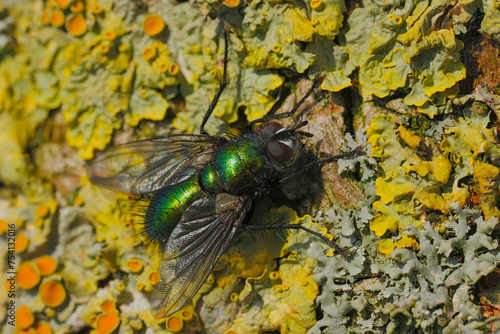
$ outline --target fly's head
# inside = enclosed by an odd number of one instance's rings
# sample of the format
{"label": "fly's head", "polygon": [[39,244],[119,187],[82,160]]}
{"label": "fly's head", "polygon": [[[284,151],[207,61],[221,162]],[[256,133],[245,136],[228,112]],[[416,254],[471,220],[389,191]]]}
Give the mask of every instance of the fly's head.
{"label": "fly's head", "polygon": [[288,127],[284,127],[280,124],[273,121],[264,123],[257,131],[261,139],[267,154],[278,169],[281,170],[294,164],[303,151],[304,145],[301,140],[301,135],[310,135],[297,129],[308,123],[303,124],[293,125]]}

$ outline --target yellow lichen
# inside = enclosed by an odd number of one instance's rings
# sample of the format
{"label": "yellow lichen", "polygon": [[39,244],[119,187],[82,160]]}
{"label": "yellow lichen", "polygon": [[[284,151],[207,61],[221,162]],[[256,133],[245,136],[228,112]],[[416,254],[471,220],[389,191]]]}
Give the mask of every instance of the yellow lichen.
{"label": "yellow lichen", "polygon": [[378,248],[380,253],[384,254],[387,256],[391,254],[394,250],[396,248],[396,244],[390,239],[386,238],[387,239],[382,239],[379,243],[379,244]]}
{"label": "yellow lichen", "polygon": [[97,3],[96,3],[92,5],[91,8],[92,13],[97,14],[101,14],[103,11],[103,9],[101,5]]}
{"label": "yellow lichen", "polygon": [[24,329],[16,328],[13,333],[16,334],[37,334],[36,330],[34,328],[30,327],[31,328]]}
{"label": "yellow lichen", "polygon": [[399,248],[411,248],[415,251],[419,249],[419,247],[418,243],[415,239],[414,237],[404,234],[397,242],[393,242],[390,238],[383,239],[380,241],[379,246],[379,251],[387,256],[388,256],[393,252],[396,247]]}
{"label": "yellow lichen", "polygon": [[[394,118],[386,116],[377,116],[368,129],[369,141],[373,147],[372,156],[381,158],[380,164],[384,175],[376,180],[376,194],[380,197],[380,201],[374,202],[373,208],[381,213],[374,216],[370,223],[370,227],[377,236],[382,236],[388,231],[394,233],[408,225],[422,227],[423,217],[423,211],[417,210],[418,206],[448,214],[452,203],[457,202],[464,206],[469,196],[467,188],[460,187],[455,182],[452,187],[440,188],[449,184],[454,168],[448,157],[448,154],[439,152],[439,147],[434,143],[427,142],[421,137],[410,132],[402,126],[395,129]],[[389,241],[385,241],[380,247],[387,254],[393,246]],[[406,247],[403,239],[394,247]],[[430,159],[426,157],[429,151],[434,151]]]}

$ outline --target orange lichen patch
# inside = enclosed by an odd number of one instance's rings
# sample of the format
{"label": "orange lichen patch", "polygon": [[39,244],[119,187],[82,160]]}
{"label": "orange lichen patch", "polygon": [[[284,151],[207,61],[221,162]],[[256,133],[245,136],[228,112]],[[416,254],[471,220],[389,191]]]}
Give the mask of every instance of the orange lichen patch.
{"label": "orange lichen patch", "polygon": [[131,259],[126,262],[126,266],[130,271],[134,273],[138,273],[142,271],[143,269],[143,265],[141,261],[137,259]]}
{"label": "orange lichen patch", "polygon": [[31,289],[38,285],[40,281],[41,277],[39,273],[31,263],[32,262],[24,262],[20,264],[17,273],[17,282],[18,286],[22,289],[27,290]]}
{"label": "orange lichen patch", "polygon": [[125,44],[121,44],[118,46],[118,50],[121,52],[125,52],[129,50],[129,47]]}
{"label": "orange lichen patch", "polygon": [[166,322],[166,328],[174,332],[178,332],[178,331],[182,330],[183,326],[183,320],[175,316],[171,316]]}
{"label": "orange lichen patch", "polygon": [[5,281],[5,291],[9,292],[10,291],[15,291],[15,280],[11,280],[9,279]]}
{"label": "orange lichen patch", "polygon": [[65,16],[63,12],[59,9],[54,9],[50,14],[46,12],[44,12],[43,19],[44,23],[48,24],[49,23],[54,26],[56,27],[60,27],[64,24],[65,20]]}
{"label": "orange lichen patch", "polygon": [[169,68],[170,68],[171,62],[166,59],[158,59],[155,65],[155,68],[162,72],[168,72]]}
{"label": "orange lichen patch", "polygon": [[167,318],[166,317],[158,318],[157,319],[156,315],[154,319],[157,324],[164,324]]}
{"label": "orange lichen patch", "polygon": [[304,286],[308,285],[309,281],[308,283],[308,280],[302,280],[301,283],[302,286]]}
{"label": "orange lichen patch", "polygon": [[181,317],[184,321],[188,321],[192,320],[193,316],[193,313],[189,311],[185,310],[181,312]]}
{"label": "orange lichen patch", "polygon": [[1,219],[0,220],[0,234],[5,234],[7,231],[7,222],[5,220]]}
{"label": "orange lichen patch", "polygon": [[108,53],[109,51],[109,45],[104,43],[101,43],[98,48],[98,51],[104,54]]}
{"label": "orange lichen patch", "polygon": [[240,4],[240,0],[223,0],[223,5],[224,5],[231,8],[235,8],[239,6]]}
{"label": "orange lichen patch", "polygon": [[53,332],[52,328],[50,325],[50,324],[43,322],[38,322],[34,327],[35,331],[36,329],[37,334],[52,334]]}
{"label": "orange lichen patch", "polygon": [[171,75],[176,75],[179,71],[179,66],[176,64],[172,63],[172,65],[171,63],[168,69],[168,73]]}
{"label": "orange lichen patch", "polygon": [[282,287],[282,291],[288,291],[289,290],[289,286],[285,284],[283,284]]}
{"label": "orange lichen patch", "polygon": [[54,0],[57,5],[62,9],[66,9],[69,6],[70,0]]}
{"label": "orange lichen patch", "polygon": [[280,54],[283,52],[283,46],[279,43],[277,43],[273,45],[273,52]]}
{"label": "orange lichen patch", "polygon": [[19,233],[19,234],[16,239],[15,247],[15,251],[19,253],[21,253],[25,251],[27,249],[29,242],[24,233]]}
{"label": "orange lichen patch", "polygon": [[148,276],[148,281],[149,279],[150,283],[154,285],[159,282],[160,278],[160,276],[155,272],[150,272]]}
{"label": "orange lichen patch", "polygon": [[145,287],[144,283],[140,282],[136,285],[136,290],[139,291],[143,291]]}
{"label": "orange lichen patch", "polygon": [[108,314],[101,314],[97,319],[96,324],[96,332],[99,334],[105,334],[112,333],[118,326],[120,322],[120,320],[118,316],[119,315],[119,311],[118,310],[114,310],[114,311]]}
{"label": "orange lichen patch", "polygon": [[279,277],[279,273],[276,271],[274,271],[270,273],[269,276],[272,282],[273,281],[274,281],[278,279]]}
{"label": "orange lichen patch", "polygon": [[145,33],[150,36],[155,36],[162,32],[165,28],[165,24],[163,20],[160,16],[156,15],[149,15],[145,20],[143,24],[143,28]]}
{"label": "orange lichen patch", "polygon": [[115,310],[116,309],[116,305],[114,301],[112,300],[104,300],[101,304],[101,308],[105,313],[109,313]]}
{"label": "orange lichen patch", "polygon": [[32,326],[35,320],[35,318],[28,306],[24,305],[19,308],[16,313],[16,324],[18,328],[22,329],[26,329],[31,326]]}
{"label": "orange lichen patch", "polygon": [[316,10],[320,10],[324,8],[324,4],[322,0],[311,0],[310,4],[311,8]]}
{"label": "orange lichen patch", "polygon": [[14,332],[14,334],[37,334],[36,330],[33,328],[31,327],[26,329],[22,329],[16,328],[16,330]]}
{"label": "orange lichen patch", "polygon": [[389,20],[397,24],[401,24],[403,20],[402,19],[401,17],[393,14],[390,14],[388,17]]}
{"label": "orange lichen patch", "polygon": [[239,295],[237,294],[239,293],[233,292],[230,297],[230,300],[234,302],[237,302],[239,299]]}
{"label": "orange lichen patch", "polygon": [[103,37],[106,39],[110,40],[114,40],[116,37],[116,33],[114,31],[110,30],[106,30],[103,34]]}
{"label": "orange lichen patch", "polygon": [[79,195],[77,195],[74,200],[74,205],[80,206],[84,204],[84,200],[85,201],[83,197]]}
{"label": "orange lichen patch", "polygon": [[316,18],[312,18],[311,20],[311,24],[314,26],[316,26],[319,22],[320,21]]}
{"label": "orange lichen patch", "polygon": [[54,273],[57,268],[58,264],[57,260],[52,257],[49,255],[43,255],[38,258],[34,261],[40,272],[43,276],[47,276],[52,274],[53,273]]}
{"label": "orange lichen patch", "polygon": [[231,330],[224,333],[225,334],[239,334],[239,333],[233,330]]}
{"label": "orange lichen patch", "polygon": [[49,213],[50,213],[49,208],[45,203],[41,203],[37,209],[36,214],[38,217],[45,218],[47,217]]}
{"label": "orange lichen patch", "polygon": [[82,35],[87,31],[87,27],[84,16],[80,13],[79,13],[69,16],[66,22],[66,28],[68,32],[76,36],[78,36]]}
{"label": "orange lichen patch", "polygon": [[70,7],[70,10],[75,13],[82,12],[84,10],[84,6],[83,2],[79,1],[76,1],[72,3]]}
{"label": "orange lichen patch", "polygon": [[42,227],[44,222],[44,219],[40,217],[37,217],[34,222],[34,225],[37,227]]}
{"label": "orange lichen patch", "polygon": [[142,53],[142,55],[143,59],[147,61],[151,61],[156,55],[156,50],[155,48],[150,46],[150,47],[145,48]]}
{"label": "orange lichen patch", "polygon": [[42,301],[46,306],[54,308],[60,306],[66,299],[67,294],[65,289],[62,284],[56,281],[45,281],[40,285],[39,292]]}
{"label": "orange lichen patch", "polygon": [[102,6],[96,3],[97,4],[94,4],[91,8],[92,13],[96,14],[100,14],[104,11],[103,10]]}

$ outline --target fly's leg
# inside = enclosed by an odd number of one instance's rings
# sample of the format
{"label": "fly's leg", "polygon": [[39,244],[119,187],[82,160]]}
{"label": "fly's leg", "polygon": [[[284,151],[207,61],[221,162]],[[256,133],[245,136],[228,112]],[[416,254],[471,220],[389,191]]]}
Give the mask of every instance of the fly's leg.
{"label": "fly's leg", "polygon": [[[317,88],[323,81],[324,77],[318,76],[314,79],[312,87],[308,91],[299,101],[289,112],[281,113],[273,115],[266,116],[262,118],[249,122],[247,126],[250,127],[255,124],[268,122],[272,120],[281,119],[293,116],[297,111],[298,109],[305,101]],[[296,124],[295,128],[299,128],[307,124],[307,122],[301,122]],[[305,111],[300,114],[302,115]]]}
{"label": "fly's leg", "polygon": [[227,78],[227,71],[228,55],[229,33],[229,29],[227,25],[224,29],[224,39],[225,45],[224,54],[223,77],[219,87],[209,107],[204,116],[200,129],[200,133],[207,135],[206,130],[205,132],[204,127],[209,118],[216,106],[219,100],[221,95],[228,83]]}
{"label": "fly's leg", "polygon": [[332,247],[333,247],[341,253],[343,257],[348,257],[352,253],[349,249],[341,247],[335,242],[331,240],[325,236],[319,233],[307,228],[300,224],[284,223],[286,224],[279,223],[274,224],[252,225],[243,225],[243,228],[247,230],[283,230],[290,229],[301,230],[311,234],[322,240],[327,244]]}

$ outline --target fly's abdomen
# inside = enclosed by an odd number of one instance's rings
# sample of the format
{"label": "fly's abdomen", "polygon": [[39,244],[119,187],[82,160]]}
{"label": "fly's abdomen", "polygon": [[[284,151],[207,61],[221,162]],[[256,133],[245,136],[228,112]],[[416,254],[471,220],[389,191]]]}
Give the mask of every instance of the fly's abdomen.
{"label": "fly's abdomen", "polygon": [[211,161],[202,171],[200,177],[200,182],[204,190],[212,193],[227,192],[238,196],[242,191],[258,186],[264,180],[268,178],[272,171],[272,167],[267,156],[254,136],[245,136],[224,146],[214,153]]}
{"label": "fly's abdomen", "polygon": [[198,175],[196,174],[181,182],[162,189],[156,192],[150,197],[144,218],[144,229],[147,239],[158,243],[163,246],[168,239],[172,231],[175,227],[188,207],[196,200],[206,195],[200,187],[198,181]]}

